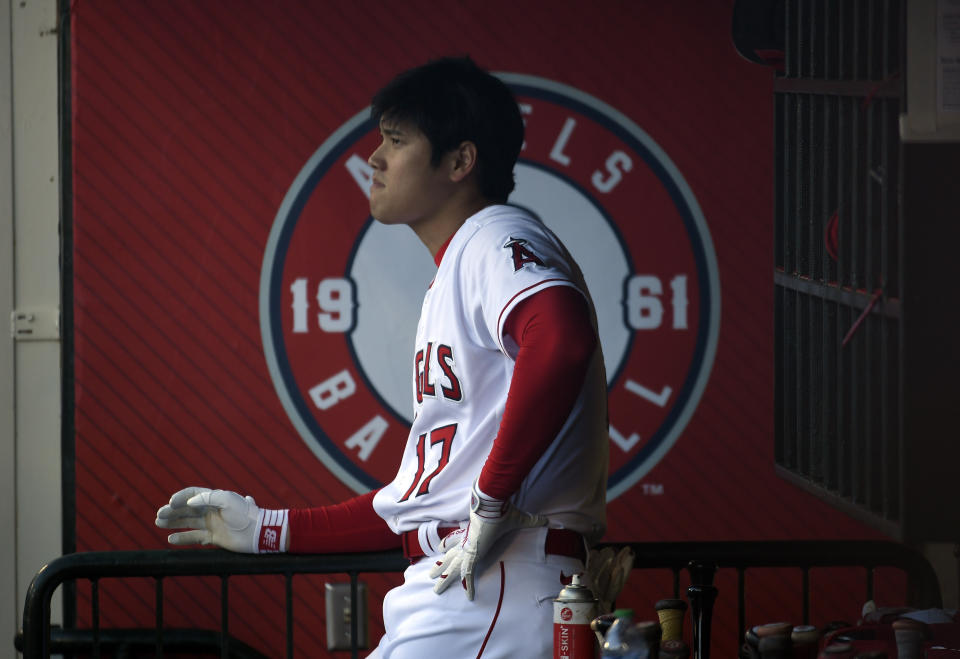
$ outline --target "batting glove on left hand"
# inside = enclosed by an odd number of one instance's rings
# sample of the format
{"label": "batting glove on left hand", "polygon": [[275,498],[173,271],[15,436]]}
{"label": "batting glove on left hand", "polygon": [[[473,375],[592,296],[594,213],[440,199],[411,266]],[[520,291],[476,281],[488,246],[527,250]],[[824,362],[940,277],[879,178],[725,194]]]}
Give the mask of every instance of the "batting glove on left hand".
{"label": "batting glove on left hand", "polygon": [[480,492],[475,481],[471,494],[471,512],[466,530],[449,534],[442,545],[446,551],[442,561],[432,568],[430,578],[439,578],[433,590],[439,595],[458,580],[465,589],[468,601],[474,599],[474,576],[476,564],[501,537],[513,530],[545,526],[549,522],[545,516],[527,513],[516,508],[508,501],[493,499]]}

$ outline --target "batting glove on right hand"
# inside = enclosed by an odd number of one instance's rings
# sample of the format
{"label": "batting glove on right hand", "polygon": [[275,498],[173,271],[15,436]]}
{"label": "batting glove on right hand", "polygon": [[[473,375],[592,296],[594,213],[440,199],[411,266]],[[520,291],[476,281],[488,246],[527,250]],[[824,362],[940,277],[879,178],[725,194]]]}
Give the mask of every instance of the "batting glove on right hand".
{"label": "batting glove on right hand", "polygon": [[[509,502],[491,498],[480,492],[475,481],[471,494],[471,510],[467,529],[455,532],[447,536],[441,546],[447,549],[442,560],[433,567],[429,576],[438,579],[433,592],[440,594],[455,582],[460,582],[465,589],[468,601],[474,599],[474,574],[477,561],[486,554],[495,542],[509,532],[517,529],[547,526],[548,517],[528,513],[518,509]],[[447,542],[457,538],[462,538],[461,542]]]}
{"label": "batting glove on right hand", "polygon": [[157,511],[156,526],[169,529],[192,529],[168,535],[168,542],[173,545],[212,544],[234,552],[255,553],[282,551],[287,524],[287,510],[276,511],[260,509],[253,498],[249,496],[243,497],[235,492],[198,487],[189,487],[175,493],[167,504]]}

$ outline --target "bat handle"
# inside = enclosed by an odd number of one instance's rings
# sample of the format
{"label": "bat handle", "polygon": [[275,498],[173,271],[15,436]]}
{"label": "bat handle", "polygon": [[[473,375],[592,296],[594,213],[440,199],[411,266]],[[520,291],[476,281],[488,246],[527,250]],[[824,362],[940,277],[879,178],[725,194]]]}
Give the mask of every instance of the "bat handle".
{"label": "bat handle", "polygon": [[696,562],[692,562],[687,566],[691,576],[691,584],[686,591],[690,605],[692,629],[693,659],[709,659],[710,651],[710,634],[713,606],[718,592],[717,588],[712,585],[713,577],[716,571],[715,565]]}

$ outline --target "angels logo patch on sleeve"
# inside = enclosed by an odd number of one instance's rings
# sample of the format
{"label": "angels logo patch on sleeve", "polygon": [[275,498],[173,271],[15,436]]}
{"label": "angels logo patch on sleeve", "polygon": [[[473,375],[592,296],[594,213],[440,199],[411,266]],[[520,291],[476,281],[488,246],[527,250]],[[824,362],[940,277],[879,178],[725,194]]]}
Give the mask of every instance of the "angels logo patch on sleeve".
{"label": "angels logo patch on sleeve", "polygon": [[[529,210],[560,238],[580,267],[595,305],[608,382],[610,457],[608,499],[614,498],[639,482],[672,448],[695,411],[712,369],[719,329],[720,291],[716,259],[707,223],[690,188],[668,154],[635,123],[611,106],[573,87],[527,74],[500,74],[517,96],[526,126],[526,141],[515,170],[516,188],[508,202]],[[397,461],[411,426],[417,384],[411,374],[420,307],[437,267],[409,227],[381,225],[370,219],[368,201],[371,170],[366,160],[377,144],[378,133],[365,108],[345,123],[314,153],[294,180],[275,217],[261,268],[260,319],[265,358],[279,398],[295,429],[321,462],[338,478],[358,493],[382,486],[396,475]],[[518,272],[543,266],[547,257],[516,234],[498,243],[503,259]],[[462,396],[452,379],[442,378],[438,395]]]}
{"label": "angels logo patch on sleeve", "polygon": [[527,264],[537,265],[541,267],[546,267],[541,258],[532,252],[528,245],[526,240],[513,238],[511,237],[504,245],[504,249],[510,250],[514,271],[518,271]]}

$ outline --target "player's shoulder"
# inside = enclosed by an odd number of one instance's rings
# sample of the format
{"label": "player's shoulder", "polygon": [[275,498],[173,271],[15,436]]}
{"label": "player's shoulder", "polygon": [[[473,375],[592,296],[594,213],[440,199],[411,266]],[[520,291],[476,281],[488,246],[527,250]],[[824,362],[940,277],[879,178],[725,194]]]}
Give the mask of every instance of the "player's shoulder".
{"label": "player's shoulder", "polygon": [[544,229],[542,222],[530,211],[522,207],[509,204],[495,204],[484,208],[469,218],[466,222],[478,230],[488,229],[493,230],[500,230],[510,227],[525,228],[533,230]]}
{"label": "player's shoulder", "polygon": [[545,226],[540,219],[526,209],[517,206],[506,204],[499,204],[486,207],[468,219],[465,228],[469,228],[469,236],[467,242],[472,243],[476,246],[483,244],[498,243],[511,238],[522,236],[528,239],[552,240],[552,234]]}

